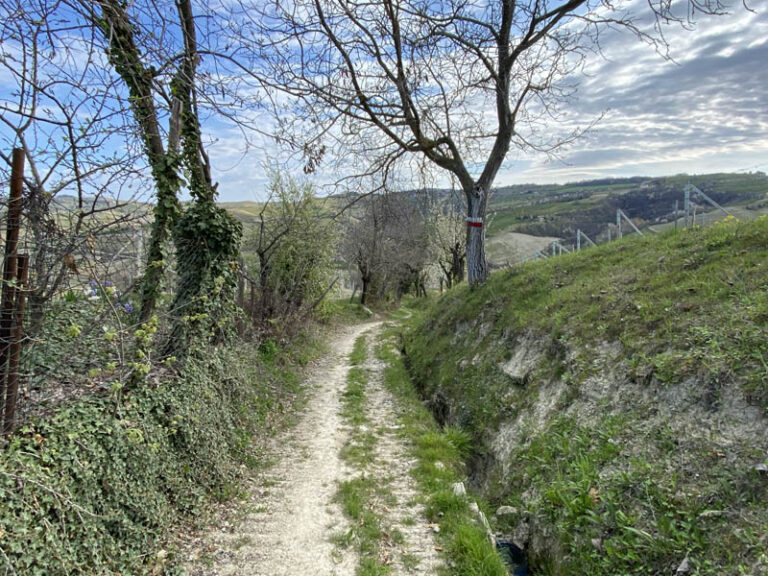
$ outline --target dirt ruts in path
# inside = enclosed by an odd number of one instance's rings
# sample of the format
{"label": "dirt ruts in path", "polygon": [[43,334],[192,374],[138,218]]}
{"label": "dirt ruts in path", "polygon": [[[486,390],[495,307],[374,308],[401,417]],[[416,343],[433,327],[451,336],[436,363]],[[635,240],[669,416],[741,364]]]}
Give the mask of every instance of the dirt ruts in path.
{"label": "dirt ruts in path", "polygon": [[337,551],[329,540],[329,535],[343,528],[345,520],[338,506],[332,501],[339,481],[347,477],[348,470],[338,454],[347,437],[339,415],[339,396],[345,385],[349,366],[348,358],[357,337],[378,324],[370,323],[345,328],[334,336],[330,351],[311,370],[307,378],[308,400],[306,408],[295,427],[273,441],[267,451],[270,458],[277,462],[263,474],[253,479],[245,505],[249,510],[241,522],[228,522],[202,536],[202,547],[192,556],[200,556],[185,567],[192,576],[350,576],[355,573],[356,559],[353,554]]}
{"label": "dirt ruts in path", "polygon": [[394,501],[384,508],[386,529],[401,534],[402,539],[391,539],[387,545],[392,576],[403,576],[409,574],[435,575],[443,565],[443,559],[437,551],[434,533],[435,525],[426,523],[424,506],[419,498],[415,480],[410,474],[410,470],[417,465],[417,461],[409,456],[407,447],[399,433],[400,427],[397,421],[397,414],[400,408],[396,399],[384,386],[384,363],[375,357],[375,338],[368,338],[368,359],[365,366],[370,375],[366,392],[367,400],[366,412],[371,424],[378,431],[378,440],[375,447],[375,458],[369,464],[367,472],[386,482]]}
{"label": "dirt ruts in path", "polygon": [[[369,342],[376,337],[382,323],[372,322],[345,328],[334,336],[329,353],[315,364],[307,377],[308,397],[305,410],[294,427],[272,441],[267,448],[267,457],[276,463],[267,470],[251,480],[245,500],[240,503],[240,520],[221,521],[219,525],[198,537],[185,570],[193,576],[354,576],[359,561],[352,547],[344,550],[333,545],[330,536],[348,531],[350,525],[333,499],[340,483],[358,475],[360,471],[341,460],[340,453],[350,434],[340,415],[340,397],[346,386],[350,356],[356,338],[369,331]],[[380,385],[382,365],[369,357],[367,365],[373,383],[367,413],[379,430],[381,443],[373,469],[391,478],[398,502],[387,519],[390,526],[396,525],[406,535],[404,551],[415,558],[417,566],[407,567],[393,553],[392,576],[411,573],[435,574],[436,566],[430,529],[420,517],[421,507],[413,504],[417,495],[408,471],[413,464],[407,457],[405,448],[396,436],[396,402]]]}

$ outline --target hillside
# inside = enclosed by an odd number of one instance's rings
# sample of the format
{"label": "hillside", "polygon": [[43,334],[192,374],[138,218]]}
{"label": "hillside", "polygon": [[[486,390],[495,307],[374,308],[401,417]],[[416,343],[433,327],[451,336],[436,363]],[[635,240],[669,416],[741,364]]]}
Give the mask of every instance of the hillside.
{"label": "hillside", "polygon": [[[640,177],[619,179],[605,179],[557,185],[517,185],[495,189],[489,204],[488,250],[490,262],[498,266],[531,256],[534,251],[525,248],[532,243],[546,246],[551,237],[559,238],[566,247],[575,244],[576,231],[580,230],[598,243],[608,240],[609,226],[615,225],[617,209],[622,209],[639,228],[651,227],[653,232],[674,228],[674,209],[676,200],[680,211],[678,217],[682,218],[684,188],[689,181],[740,219],[752,219],[768,212],[768,178],[763,172],[742,174],[725,173],[690,176],[685,174],[661,178]],[[724,215],[699,199],[693,198],[698,224],[703,214],[707,225]],[[522,243],[510,242],[511,234],[525,234]],[[537,237],[545,237],[549,240],[536,243]]]}
{"label": "hillside", "polygon": [[[495,190],[488,209],[496,214],[489,228],[489,237],[506,230],[544,236],[572,236],[579,228],[592,237],[605,236],[607,224],[615,222],[617,208],[624,210],[630,218],[636,219],[638,225],[657,224],[673,220],[674,202],[679,200],[679,209],[683,210],[683,189],[688,182],[698,187],[721,205],[747,207],[759,213],[761,208],[765,208],[768,191],[768,176],[759,172],[744,174],[711,174],[696,176],[682,175],[659,178],[646,178],[608,179],[580,182],[562,185],[535,185],[503,187]],[[710,206],[703,206],[709,212]]]}
{"label": "hillside", "polygon": [[494,526],[526,550],[532,571],[542,574],[768,574],[768,508],[768,349],[768,218],[748,223],[730,222],[651,237],[633,238],[495,273],[485,287],[472,290],[465,287],[449,292],[405,339],[405,349],[417,387],[443,425],[459,426],[474,437],[473,481],[494,507],[502,505]]}

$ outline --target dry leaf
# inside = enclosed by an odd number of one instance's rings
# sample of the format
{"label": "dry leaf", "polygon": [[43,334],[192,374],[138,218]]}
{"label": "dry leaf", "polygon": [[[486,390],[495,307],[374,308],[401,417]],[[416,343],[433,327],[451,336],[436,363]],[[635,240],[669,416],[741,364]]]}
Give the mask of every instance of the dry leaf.
{"label": "dry leaf", "polygon": [[80,275],[76,265],[74,256],[70,252],[63,257],[65,266],[74,273]]}

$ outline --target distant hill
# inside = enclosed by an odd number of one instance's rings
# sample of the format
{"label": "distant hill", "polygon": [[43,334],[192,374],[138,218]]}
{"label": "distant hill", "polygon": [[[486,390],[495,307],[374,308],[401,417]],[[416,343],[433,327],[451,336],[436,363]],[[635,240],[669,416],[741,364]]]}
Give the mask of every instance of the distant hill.
{"label": "distant hill", "polygon": [[[741,208],[745,218],[753,211],[756,215],[768,211],[768,176],[761,172],[742,174],[719,173],[697,176],[679,175],[661,178],[636,177],[623,179],[604,179],[558,185],[516,185],[496,189],[489,204],[489,237],[508,232],[519,232],[538,236],[573,237],[578,229],[597,240],[607,234],[608,224],[616,222],[616,212],[619,207],[640,227],[674,221],[675,200],[683,210],[683,189],[688,182],[695,185],[721,205]],[[700,205],[697,210],[711,211],[710,206]]]}
{"label": "distant hill", "polygon": [[[746,173],[719,173],[695,176],[683,174],[659,178],[642,177],[620,178],[606,178],[572,183],[548,185],[522,184],[495,188],[489,202],[488,231],[489,244],[494,244],[494,238],[499,239],[492,251],[492,258],[499,262],[515,260],[504,250],[510,238],[522,238],[519,234],[547,238],[559,238],[569,244],[579,229],[598,243],[606,238],[609,224],[615,223],[617,207],[621,209],[641,228],[651,226],[656,232],[673,225],[675,200],[683,210],[683,189],[689,181],[741,219],[748,219],[768,212],[768,176],[762,172]],[[262,203],[251,201],[219,203],[247,227],[257,224]],[[462,201],[461,195],[446,189],[409,190],[406,194],[428,194],[438,202]],[[67,211],[76,209],[77,199],[72,196],[58,196],[54,202],[54,210]],[[152,203],[130,203],[120,211],[137,211],[149,214]],[[329,210],[340,207],[345,199],[341,196],[329,196]],[[116,199],[100,198],[95,205],[101,209],[116,205]],[[697,214],[712,211],[709,206],[698,204]],[[93,198],[86,198],[85,203],[90,206]]]}
{"label": "distant hill", "polygon": [[263,203],[252,201],[243,201],[239,202],[220,202],[219,205],[224,208],[233,216],[245,225],[255,224],[258,220],[259,213],[263,205]]}

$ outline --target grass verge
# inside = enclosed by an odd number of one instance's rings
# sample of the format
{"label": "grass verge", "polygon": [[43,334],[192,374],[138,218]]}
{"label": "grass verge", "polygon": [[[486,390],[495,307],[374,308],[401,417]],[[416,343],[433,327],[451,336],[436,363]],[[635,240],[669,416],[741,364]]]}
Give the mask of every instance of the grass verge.
{"label": "grass verge", "polygon": [[493,546],[486,537],[485,530],[472,518],[466,497],[454,495],[452,484],[466,480],[464,462],[470,450],[469,437],[457,428],[440,429],[431,414],[419,399],[397,348],[396,329],[390,328],[384,333],[376,355],[385,362],[384,385],[396,398],[401,408],[399,416],[402,437],[409,443],[412,454],[418,462],[413,474],[425,499],[428,520],[440,526],[439,538],[448,557],[444,573],[459,576],[501,576],[507,574],[506,568]]}
{"label": "grass verge", "polygon": [[383,543],[391,534],[384,529],[384,519],[377,505],[392,498],[384,480],[366,474],[367,464],[372,461],[378,439],[369,428],[370,422],[366,415],[366,389],[369,379],[368,370],[363,366],[367,358],[367,337],[363,335],[357,339],[350,357],[351,367],[348,374],[346,387],[342,395],[342,416],[351,429],[350,436],[341,452],[342,458],[360,470],[361,476],[340,483],[334,500],[340,504],[345,515],[351,522],[351,528],[345,533],[337,534],[332,538],[336,545],[345,548],[354,546],[359,556],[359,562],[356,572],[357,576],[384,576],[392,571],[387,563]]}
{"label": "grass verge", "polygon": [[768,218],[745,223],[728,220],[712,227],[633,238],[495,273],[482,288],[459,287],[449,292],[406,338],[409,367],[419,390],[443,419],[470,433],[486,497],[496,505],[508,505],[516,511],[497,526],[528,541],[529,565],[544,574],[671,574],[687,564],[691,574],[764,574],[768,569],[765,535],[768,531],[768,494],[766,416],[768,412],[768,250]]}

